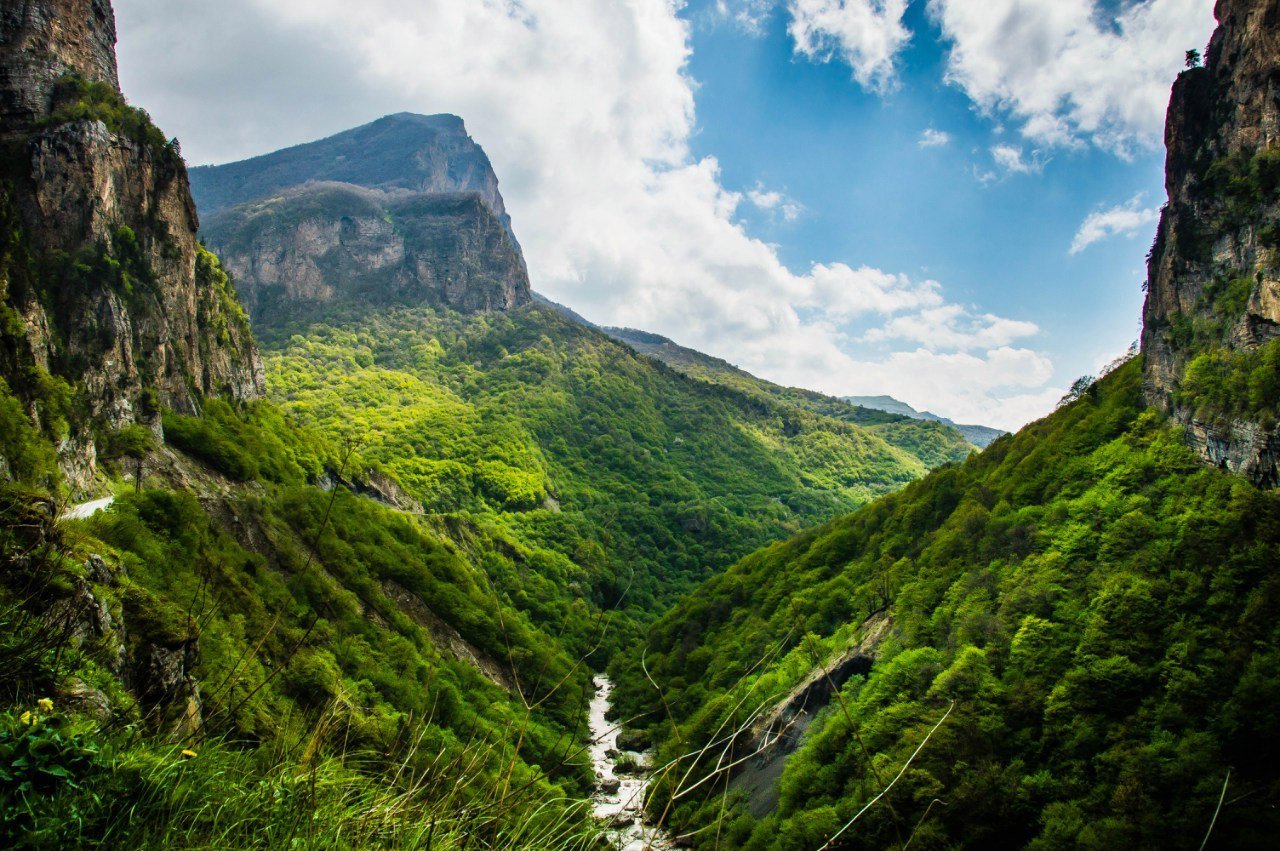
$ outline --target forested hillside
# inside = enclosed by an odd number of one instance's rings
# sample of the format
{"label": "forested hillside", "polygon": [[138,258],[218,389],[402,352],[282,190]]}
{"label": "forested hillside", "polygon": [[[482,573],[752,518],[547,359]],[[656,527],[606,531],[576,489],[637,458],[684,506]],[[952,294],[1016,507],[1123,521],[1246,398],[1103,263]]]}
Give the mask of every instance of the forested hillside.
{"label": "forested hillside", "polygon": [[[592,324],[533,298],[529,272],[489,160],[457,116],[401,113],[308,145],[194,172],[194,199],[180,148],[120,92],[109,0],[31,0],[0,11],[0,847],[604,849],[640,810],[599,812],[606,784],[650,791],[646,816],[682,847],[770,849],[885,848],[1273,848],[1280,830],[1280,221],[1280,1],[1222,0],[1205,68],[1191,50],[1169,112],[1168,202],[1150,258],[1142,352],[1077,385],[1055,412],[979,452],[954,428],[771,383],[658,335]],[[624,735],[606,729],[610,699]]]}
{"label": "forested hillside", "polygon": [[0,366],[0,845],[7,847],[170,847],[533,846],[591,844],[596,830],[582,801],[591,784],[582,725],[590,675],[577,657],[601,629],[596,609],[586,595],[563,595],[554,622],[496,590],[493,579],[526,569],[524,552],[501,541],[461,535],[415,515],[413,502],[354,448],[304,429],[260,396],[263,370],[246,316],[219,261],[196,241],[196,217],[179,151],[117,88],[112,7],[101,0],[45,0],[0,12],[0,104],[4,166],[0,196],[0,292],[4,295]]}
{"label": "forested hillside", "polygon": [[[547,598],[578,586],[604,607],[621,606],[642,619],[682,590],[750,550],[856,506],[926,472],[926,462],[912,452],[936,450],[930,429],[883,433],[761,395],[753,396],[686,378],[546,309],[527,308],[515,313],[470,316],[406,309],[334,326],[316,326],[267,356],[269,387],[285,410],[334,438],[348,434],[365,455],[394,475],[429,514],[458,514],[535,548],[547,575],[527,577],[513,595]],[[971,449],[954,433],[938,432],[942,461],[964,456]]]}
{"label": "forested hillside", "polygon": [[[679,593],[754,548],[851,509],[971,450],[956,433],[930,427],[882,428],[852,415],[691,379],[528,300],[528,276],[488,162],[455,117],[396,116],[340,141],[339,168],[324,145],[233,169],[220,220],[239,238],[232,256],[252,317],[219,257],[200,243],[181,151],[117,87],[112,7],[102,0],[45,0],[0,14],[4,165],[0,275],[4,296],[0,375],[0,840],[5,847],[591,847],[600,837],[587,800],[596,780],[586,752],[591,673]],[[331,182],[290,189],[299,161]],[[268,331],[266,370],[249,321]],[[347,157],[355,150],[383,158],[365,167]],[[279,194],[255,204],[254,186]]]}
{"label": "forested hillside", "polygon": [[[678,831],[698,833],[699,847],[819,848],[906,770],[891,791],[841,835],[841,847],[1007,847],[1184,847],[1207,828],[1229,770],[1232,802],[1218,824],[1220,847],[1264,847],[1279,829],[1273,804],[1280,791],[1280,741],[1274,736],[1280,579],[1280,500],[1227,473],[1204,467],[1163,415],[1142,409],[1138,360],[1121,367],[1067,407],[956,467],[944,469],[849,516],[753,554],[691,595],[652,629],[645,654],[623,654],[615,665],[626,712],[645,712],[669,765],[652,808],[664,812]],[[819,669],[836,694],[810,699],[807,735],[775,764],[777,787],[726,767],[773,757],[756,723]],[[866,667],[840,673],[852,646]],[[787,751],[790,716],[772,730]]]}
{"label": "forested hillside", "polygon": [[[503,591],[551,624],[564,620],[564,599],[581,598],[618,613],[595,661],[603,662],[636,625],[648,621],[687,589],[753,549],[850,510],[974,449],[953,429],[861,409],[806,391],[781,388],[748,376],[670,369],[573,316],[545,305],[522,303],[523,262],[515,240],[471,239],[487,217],[442,218],[439,207],[467,196],[497,216],[505,208],[487,159],[456,117],[396,115],[321,141],[238,163],[198,170],[197,197],[214,209],[202,232],[237,274],[237,288],[250,295],[254,322],[266,354],[269,396],[299,420],[333,440],[349,439],[420,504],[423,511],[464,546],[476,535],[527,551],[531,567],[515,576],[500,572]],[[491,286],[507,295],[483,296]]]}

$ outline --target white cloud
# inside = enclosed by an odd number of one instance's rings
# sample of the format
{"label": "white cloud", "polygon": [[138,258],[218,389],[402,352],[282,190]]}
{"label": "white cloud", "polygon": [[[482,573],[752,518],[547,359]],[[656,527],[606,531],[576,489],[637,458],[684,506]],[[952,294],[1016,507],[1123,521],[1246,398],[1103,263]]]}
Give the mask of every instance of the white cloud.
{"label": "white cloud", "polygon": [[990,153],[997,166],[1009,174],[1040,174],[1043,170],[1045,161],[1042,155],[1037,152],[1027,158],[1024,151],[1021,147],[1010,145],[997,145],[992,147]]}
{"label": "white cloud", "polygon": [[1159,220],[1160,212],[1159,208],[1143,208],[1141,194],[1123,204],[1090,213],[1082,223],[1073,240],[1069,254],[1078,254],[1094,243],[1119,235],[1123,235],[1131,238],[1139,233],[1149,231]]}
{"label": "white cloud", "polygon": [[922,133],[918,143],[918,147],[925,148],[943,147],[951,144],[952,138],[950,133],[930,127],[925,129]]}
{"label": "white cloud", "polygon": [[850,363],[842,395],[892,395],[921,410],[929,410],[962,423],[977,423],[1012,430],[1049,412],[1065,392],[1065,388],[1045,386],[1053,374],[1053,364],[1041,354],[1025,349],[1005,346],[978,353],[941,353],[922,348],[894,353],[880,360]]}
{"label": "white cloud", "polygon": [[756,187],[746,193],[748,201],[761,210],[778,212],[788,222],[795,221],[804,210],[802,205],[778,191],[765,189],[759,182]]}
{"label": "white cloud", "polygon": [[[731,360],[769,379],[845,395],[868,383],[912,392],[911,400],[943,413],[981,411],[987,420],[1011,426],[1030,409],[1031,379],[1048,382],[1047,360],[1032,351],[999,347],[1019,335],[994,317],[961,317],[938,326],[952,335],[911,351],[859,360],[857,337],[869,327],[893,328],[894,317],[946,307],[942,285],[854,264],[826,262],[795,271],[783,264],[775,247],[749,235],[736,215],[743,202],[787,213],[788,199],[761,186],[744,194],[725,189],[714,157],[693,158],[688,143],[694,131],[694,82],[688,77],[689,33],[677,0],[581,0],[570,5],[559,0],[367,0],[358,16],[342,0],[224,0],[117,0],[124,85],[134,101],[147,106],[167,132],[179,134],[192,161],[224,161],[307,141],[398,111],[456,112],[493,161],[537,290],[601,323],[645,328]],[[1005,376],[1014,361],[1032,369],[1012,384]],[[881,16],[895,20],[902,3],[880,4]],[[868,80],[881,80],[882,61],[867,65]],[[886,331],[882,343],[917,339]],[[897,46],[885,42],[880,56],[890,61]],[[982,357],[969,352],[988,343],[994,347]],[[934,381],[944,363],[948,381]]]}
{"label": "white cloud", "polygon": [[1072,145],[1087,140],[1121,154],[1159,143],[1171,82],[1183,64],[1185,49],[1204,46],[1213,27],[1213,0],[1122,0],[1118,3],[1076,0],[929,0],[929,9],[951,46],[947,76],[982,108],[994,113],[1007,113],[1027,138],[1043,144]]}
{"label": "white cloud", "polygon": [[990,314],[974,315],[959,305],[946,304],[907,315],[895,316],[882,326],[871,330],[863,337],[869,342],[904,340],[920,344],[929,351],[952,350],[993,349],[1006,346],[1019,339],[1036,335],[1040,329],[1035,323],[1007,319]]}
{"label": "white cloud", "polygon": [[848,64],[859,84],[871,90],[884,91],[896,86],[896,57],[909,40],[911,35],[902,21],[909,0],[788,0],[787,7],[792,19],[787,29],[794,41],[796,52],[812,59],[826,61],[836,58]]}
{"label": "white cloud", "polygon": [[774,8],[775,0],[717,0],[713,10],[713,18],[718,22],[729,21],[744,32],[754,36],[763,35],[765,26]]}

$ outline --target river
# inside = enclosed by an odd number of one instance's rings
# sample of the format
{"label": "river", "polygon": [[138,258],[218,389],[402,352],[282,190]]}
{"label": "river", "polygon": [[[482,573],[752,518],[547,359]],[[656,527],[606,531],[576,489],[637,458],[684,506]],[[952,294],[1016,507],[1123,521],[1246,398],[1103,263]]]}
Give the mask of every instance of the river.
{"label": "river", "polygon": [[[594,814],[612,825],[608,835],[615,845],[625,851],[668,851],[675,848],[664,830],[644,824],[643,806],[648,784],[647,773],[633,774],[616,771],[621,755],[617,747],[619,728],[607,720],[613,684],[606,676],[599,675],[594,678],[596,693],[589,707],[589,721],[592,738],[589,751],[600,784],[592,798]],[[652,756],[647,753],[628,753],[629,758],[642,765],[649,765]]]}

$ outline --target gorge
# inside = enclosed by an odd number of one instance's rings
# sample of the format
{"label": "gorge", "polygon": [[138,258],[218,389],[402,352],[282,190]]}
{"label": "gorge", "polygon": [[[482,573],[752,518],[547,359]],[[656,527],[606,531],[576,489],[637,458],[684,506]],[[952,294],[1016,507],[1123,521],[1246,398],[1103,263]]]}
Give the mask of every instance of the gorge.
{"label": "gorge", "polygon": [[1013,435],[921,414],[888,397],[843,399],[774,383],[654,333],[597,325],[538,295],[490,159],[458,115],[397,113],[327,138],[229,164],[195,168],[120,88],[108,0],[21,0],[0,9],[0,838],[4,847],[645,848],[1269,848],[1280,831],[1280,503],[1277,466],[1280,174],[1280,1],[1221,0],[1206,63],[1179,76],[1168,112],[1168,200],[1149,262],[1141,349]]}

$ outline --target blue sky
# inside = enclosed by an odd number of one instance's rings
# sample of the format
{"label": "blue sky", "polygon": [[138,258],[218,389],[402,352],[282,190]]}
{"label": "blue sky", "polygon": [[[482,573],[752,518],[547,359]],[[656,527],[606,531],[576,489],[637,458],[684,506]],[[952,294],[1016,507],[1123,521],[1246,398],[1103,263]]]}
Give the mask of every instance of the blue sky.
{"label": "blue sky", "polygon": [[193,163],[232,161],[335,133],[397,111],[454,112],[491,157],[536,289],[601,323],[644,328],[729,360],[768,379],[840,395],[886,393],[956,419],[1013,428],[1047,412],[1072,380],[1118,355],[1138,334],[1144,259],[1163,197],[1161,132],[1168,91],[1188,48],[1203,46],[1212,29],[1212,0],[423,0],[364,0],[357,15],[341,0],[116,0],[122,84],[131,100],[147,107]]}
{"label": "blue sky", "polygon": [[[1004,316],[1036,323],[1042,329],[1034,342],[1054,360],[1053,383],[1063,386],[1121,353],[1138,335],[1145,261],[1155,225],[1095,243],[1074,255],[1069,252],[1076,232],[1091,211],[1123,205],[1139,195],[1145,209],[1163,202],[1163,148],[1140,147],[1125,158],[1092,145],[1073,149],[1042,148],[1043,172],[980,179],[996,170],[989,149],[997,144],[1026,144],[998,115],[984,115],[958,87],[945,83],[946,48],[921,2],[910,6],[906,20],[915,37],[900,57],[900,88],[883,95],[858,86],[842,62],[818,62],[795,56],[784,9],[773,7],[754,32],[717,13],[715,0],[702,0],[682,12],[692,23],[691,75],[700,83],[696,91],[698,128],[692,140],[695,155],[717,157],[725,184],[747,190],[759,183],[802,207],[793,221],[773,210],[742,208],[752,232],[777,245],[784,262],[796,268],[831,257],[944,281],[949,298]],[[927,128],[950,135],[947,145],[920,147]]]}

